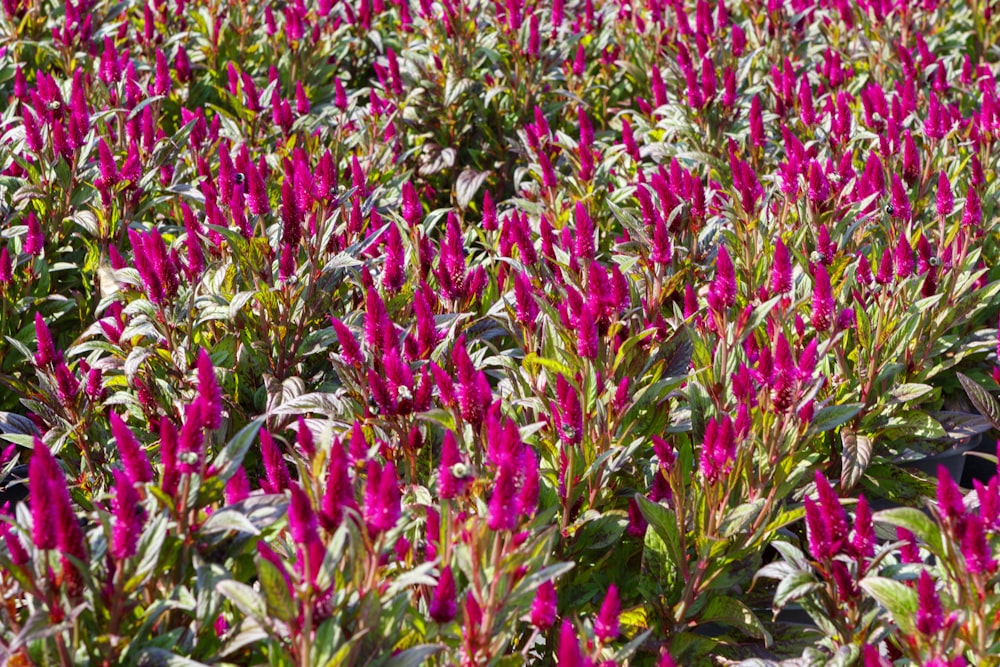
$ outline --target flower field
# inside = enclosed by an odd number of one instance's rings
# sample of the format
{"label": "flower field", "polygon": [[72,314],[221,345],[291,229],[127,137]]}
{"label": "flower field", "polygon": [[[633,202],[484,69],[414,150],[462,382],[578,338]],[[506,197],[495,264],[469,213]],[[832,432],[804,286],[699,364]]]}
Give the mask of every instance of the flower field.
{"label": "flower field", "polygon": [[3,0],[0,16],[0,606],[0,665],[562,666],[1000,665],[1000,494],[995,438],[1000,425],[1000,87],[1000,2],[990,0],[333,0]]}

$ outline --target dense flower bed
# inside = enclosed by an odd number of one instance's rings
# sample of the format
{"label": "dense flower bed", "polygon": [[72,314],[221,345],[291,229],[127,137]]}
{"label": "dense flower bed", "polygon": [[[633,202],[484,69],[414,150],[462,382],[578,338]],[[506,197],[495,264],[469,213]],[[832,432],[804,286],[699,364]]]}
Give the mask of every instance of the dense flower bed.
{"label": "dense flower bed", "polygon": [[[213,0],[3,0],[0,22],[0,211],[0,434],[0,661],[10,665],[570,665],[847,664],[996,665],[1000,633],[1000,477],[986,477],[964,492],[945,469],[930,478],[905,462],[1000,427],[997,381],[1000,21],[995,0],[551,0],[338,0],[220,3]],[[788,624],[777,613],[804,609],[810,625]]]}

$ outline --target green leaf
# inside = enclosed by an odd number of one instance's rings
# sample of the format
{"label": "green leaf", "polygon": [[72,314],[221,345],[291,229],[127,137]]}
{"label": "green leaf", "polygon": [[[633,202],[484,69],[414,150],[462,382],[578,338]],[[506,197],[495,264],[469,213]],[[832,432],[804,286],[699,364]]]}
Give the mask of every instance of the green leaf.
{"label": "green leaf", "polygon": [[137,667],[209,667],[204,663],[192,660],[178,655],[165,649],[157,648],[146,648],[138,657],[136,663]]}
{"label": "green leaf", "polygon": [[941,528],[925,513],[917,509],[908,507],[900,507],[879,511],[873,515],[873,520],[880,523],[903,528],[908,530],[925,543],[931,551],[938,555],[943,555],[943,546]]}
{"label": "green leaf", "polygon": [[216,586],[216,590],[225,597],[245,615],[256,620],[261,623],[266,623],[267,609],[265,599],[251,587],[235,580],[220,581]]}
{"label": "green leaf", "polygon": [[540,366],[555,373],[564,375],[568,380],[576,375],[566,366],[554,360],[542,357],[534,353],[529,353],[524,358],[522,364],[524,366],[536,367]]}
{"label": "green leaf", "polygon": [[943,426],[935,419],[925,412],[918,410],[909,410],[890,417],[882,426],[885,433],[891,433],[891,437],[895,439],[909,437],[933,440],[944,438],[947,434]]}
{"label": "green leaf", "polygon": [[797,601],[822,587],[810,571],[797,570],[789,576],[780,579],[775,591],[772,603],[772,609],[776,612],[782,609],[789,604]]}
{"label": "green leaf", "polygon": [[955,374],[970,400],[977,409],[990,423],[995,429],[1000,429],[1000,403],[984,388],[979,384],[961,372]]}
{"label": "green leaf", "polygon": [[907,403],[923,396],[933,391],[933,387],[929,385],[917,383],[904,383],[890,390],[889,394],[892,403]]}
{"label": "green leaf", "polygon": [[222,509],[212,513],[201,527],[198,532],[202,534],[208,534],[233,531],[248,533],[252,535],[259,535],[260,531],[257,528],[245,515],[238,511],[231,509]]}
{"label": "green leaf", "polygon": [[386,662],[382,663],[383,667],[419,667],[427,662],[429,658],[442,650],[443,646],[429,645],[423,645],[407,649],[389,658]]}
{"label": "green leaf", "polygon": [[264,422],[264,418],[260,417],[249,423],[236,434],[215,458],[212,465],[218,471],[216,476],[225,482],[234,475],[242,464],[244,458],[251,445],[256,441],[257,435]]}
{"label": "green leaf", "polygon": [[676,563],[686,556],[680,552],[680,540],[675,513],[663,505],[652,502],[639,493],[635,497],[641,512],[651,528],[663,541],[667,547],[670,555]]}
{"label": "green leaf", "polygon": [[519,582],[511,594],[513,597],[527,594],[535,591],[539,586],[547,581],[553,580],[569,571],[574,567],[574,563],[570,562],[562,562],[547,566],[536,572],[527,576]]}
{"label": "green leaf", "polygon": [[743,504],[736,507],[727,512],[720,526],[720,532],[723,537],[728,538],[740,534],[745,533],[759,516],[766,503],[765,498],[759,498],[751,502]]}
{"label": "green leaf", "polygon": [[297,616],[295,607],[288,584],[278,567],[266,559],[258,556],[256,563],[259,583],[264,595],[267,610],[269,614],[287,623]]}
{"label": "green leaf", "polygon": [[620,664],[625,661],[630,659],[638,649],[652,633],[652,627],[639,634],[622,647],[616,652],[613,660],[615,664]]}
{"label": "green leaf", "polygon": [[596,550],[605,549],[618,542],[628,525],[628,517],[624,511],[619,510],[605,513],[586,521],[578,531],[576,537],[577,542],[589,550]]}
{"label": "green leaf", "polygon": [[908,587],[901,582],[882,577],[867,577],[858,584],[880,603],[890,614],[903,636],[911,635],[916,631],[915,620],[919,605],[916,589]]}
{"label": "green leaf", "polygon": [[829,431],[849,421],[859,414],[864,406],[862,403],[848,403],[844,404],[824,407],[815,414],[809,429],[811,433],[821,433]]}
{"label": "green leaf", "polygon": [[734,627],[748,635],[765,641],[765,646],[769,647],[773,643],[773,639],[764,627],[760,620],[745,604],[734,598],[726,596],[713,596],[708,602],[698,619],[700,624],[712,622],[720,623]]}

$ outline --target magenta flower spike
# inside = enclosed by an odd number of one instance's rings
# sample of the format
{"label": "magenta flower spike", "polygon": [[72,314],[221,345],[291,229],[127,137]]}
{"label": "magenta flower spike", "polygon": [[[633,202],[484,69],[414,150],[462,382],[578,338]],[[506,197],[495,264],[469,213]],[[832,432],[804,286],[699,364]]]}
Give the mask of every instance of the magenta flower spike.
{"label": "magenta flower spike", "polygon": [[808,168],[808,190],[807,195],[810,202],[815,206],[821,206],[830,198],[830,189],[829,182],[819,162],[815,160],[810,160]]}
{"label": "magenta flower spike", "polygon": [[116,412],[110,411],[109,416],[111,431],[120,452],[125,471],[133,483],[147,483],[152,481],[153,473],[151,465],[147,457],[145,450]]}
{"label": "magenta flower spike", "polygon": [[590,260],[594,259],[595,255],[594,235],[595,231],[594,225],[586,206],[580,201],[576,202],[574,218],[576,226],[576,239],[574,248],[576,257],[581,259]]}
{"label": "magenta flower spike", "polygon": [[721,309],[733,306],[736,302],[737,286],[734,268],[728,252],[725,246],[720,245],[716,261],[716,274],[711,284],[709,293],[710,299],[710,305],[717,309]]}
{"label": "magenta flower spike", "polygon": [[179,476],[177,453],[178,453],[178,436],[176,428],[172,420],[168,417],[161,417],[159,424],[160,446],[160,458],[163,468],[160,484],[160,488],[168,495],[173,495],[177,491]]}
{"label": "magenta flower spike", "polygon": [[570,620],[564,618],[560,630],[556,664],[560,667],[590,667],[590,662],[583,654],[574,626]]}
{"label": "magenta flower spike", "polygon": [[789,254],[787,248],[779,237],[775,242],[774,257],[771,270],[769,287],[772,294],[786,294],[792,290],[792,266]]}
{"label": "magenta flower spike", "polygon": [[354,496],[354,489],[349,476],[349,469],[350,465],[346,451],[339,439],[335,439],[331,447],[327,481],[321,504],[320,519],[325,530],[332,533],[342,522],[347,509],[357,512],[358,508]]}
{"label": "magenta flower spike", "polygon": [[961,491],[948,471],[944,466],[939,465],[937,478],[937,508],[939,513],[946,522],[954,528],[956,535],[961,533],[966,517],[966,512]]}
{"label": "magenta flower spike", "polygon": [[282,453],[272,436],[267,430],[261,429],[260,434],[261,452],[266,475],[266,480],[261,483],[267,493],[282,493],[293,485]]}
{"label": "magenta flower spike", "polygon": [[919,153],[912,135],[910,131],[906,130],[903,134],[903,177],[908,185],[912,186],[920,177],[921,166]]}
{"label": "magenta flower spike", "polygon": [[141,506],[141,497],[134,484],[133,480],[128,473],[120,470],[114,470],[115,486],[115,494],[112,501],[112,512],[113,516],[112,535],[109,547],[113,558],[119,562],[135,555],[139,539],[142,533],[145,520],[145,512]]}
{"label": "magenta flower spike", "polygon": [[672,242],[662,216],[654,209],[653,222],[652,247],[649,260],[656,264],[668,264],[672,261],[673,251]]}
{"label": "magenta flower spike", "polygon": [[901,233],[893,255],[893,263],[896,276],[900,279],[904,279],[912,275],[914,270],[915,261],[912,248],[908,239]]}
{"label": "magenta flower spike", "polygon": [[944,615],[940,599],[934,581],[926,570],[921,570],[917,583],[918,597],[918,605],[916,623],[918,631],[927,636],[936,635],[944,626]]}
{"label": "magenta flower spike", "polygon": [[596,360],[598,356],[600,348],[600,343],[597,325],[591,306],[585,303],[580,312],[577,329],[577,352],[580,357],[592,360]]}
{"label": "magenta flower spike", "polygon": [[395,469],[391,462],[387,462],[383,468],[376,461],[370,460],[367,466],[367,479],[365,493],[363,514],[369,530],[374,536],[393,529],[401,515],[400,494]]}
{"label": "magenta flower spike", "polygon": [[293,541],[301,548],[308,550],[310,560],[309,564],[310,576],[312,580],[321,565],[321,560],[312,558],[313,554],[312,546],[321,545],[318,530],[318,521],[308,496],[299,484],[293,483],[289,486],[290,494],[290,500],[288,512],[288,526]]}
{"label": "magenta flower spike", "polygon": [[405,250],[399,229],[394,223],[390,223],[383,237],[385,252],[385,259],[383,269],[382,284],[385,289],[394,293],[401,289],[406,279],[405,266]]}
{"label": "magenta flower spike", "polygon": [[488,504],[487,524],[490,529],[496,531],[511,531],[516,527],[518,518],[517,505],[517,477],[518,473],[513,466],[513,462],[508,459],[503,459],[500,464],[497,474],[493,481],[493,493]]}
{"label": "magenta flower spike", "polygon": [[980,198],[974,186],[970,185],[968,190],[962,217],[962,225],[965,227],[977,227],[981,224],[982,218],[982,210]]}
{"label": "magenta flower spike", "polygon": [[835,553],[840,553],[848,537],[848,522],[846,513],[838,497],[822,473],[817,471],[815,476],[819,505],[828,528],[832,547]]}
{"label": "magenta flower spike", "polygon": [[907,223],[911,222],[912,216],[911,206],[909,199],[902,181],[897,174],[893,174],[892,178],[891,193],[891,203],[893,211],[893,215]]}
{"label": "magenta flower spike", "polygon": [[7,546],[11,562],[15,566],[23,566],[30,562],[31,558],[29,553],[25,548],[19,537],[10,527],[6,522],[0,522],[0,534]]}
{"label": "magenta flower spike", "polygon": [[554,625],[556,618],[558,601],[554,584],[550,581],[545,581],[537,588],[531,607],[530,616],[530,620],[533,625],[540,630],[546,631]]}
{"label": "magenta flower spike", "polygon": [[809,549],[814,558],[823,561],[829,560],[836,554],[836,550],[833,548],[828,526],[820,507],[815,501],[808,497],[804,499],[805,512]]}
{"label": "magenta flower spike", "polygon": [[361,366],[363,363],[363,356],[361,353],[360,347],[354,335],[343,322],[335,317],[331,317],[331,323],[337,336],[340,346],[340,355],[344,362],[353,366]]}
{"label": "magenta flower spike", "polygon": [[877,539],[873,528],[871,509],[864,495],[859,493],[858,501],[855,510],[854,528],[850,542],[853,553],[856,558],[874,558]]}
{"label": "magenta flower spike", "polygon": [[598,615],[594,622],[594,634],[603,644],[617,639],[620,633],[619,628],[620,602],[617,587],[612,583],[608,589]]}
{"label": "magenta flower spike", "polygon": [[749,115],[750,135],[752,146],[757,149],[762,148],[766,141],[765,131],[759,96],[755,95],[752,100]]}
{"label": "magenta flower spike", "polygon": [[445,432],[442,443],[441,458],[438,470],[439,494],[442,500],[449,500],[462,494],[470,481],[463,469],[465,465],[461,455],[453,432],[449,430]]}
{"label": "magenta flower spike", "polygon": [[44,550],[53,549],[57,546],[56,507],[62,504],[62,498],[66,493],[66,483],[62,470],[46,445],[37,436],[34,440],[33,453],[29,463],[29,471],[28,482],[30,495],[35,498],[46,498],[47,502],[35,502],[31,504],[32,516],[32,540],[35,547]]}
{"label": "magenta flower spike", "polygon": [[565,445],[575,445],[582,442],[583,434],[583,415],[577,392],[563,376],[559,374],[556,385],[556,393],[558,401],[558,414],[560,418],[559,437]]}
{"label": "magenta flower spike", "polygon": [[816,331],[824,331],[830,328],[833,321],[835,310],[835,303],[828,273],[823,264],[816,264],[815,269],[814,284],[813,288],[811,321]]}
{"label": "magenta flower spike", "polygon": [[894,254],[891,248],[884,248],[878,271],[875,277],[875,282],[880,285],[887,285],[893,281],[893,258]]}
{"label": "magenta flower spike", "polygon": [[214,430],[221,427],[223,402],[221,389],[216,378],[214,368],[208,353],[205,349],[200,348],[197,363],[198,392],[208,409],[204,416],[207,428]]}
{"label": "magenta flower spike", "polygon": [[540,309],[535,299],[535,291],[531,283],[531,278],[527,273],[522,271],[516,274],[514,278],[515,313],[518,322],[523,326],[532,328],[540,314]]}
{"label": "magenta flower spike", "polygon": [[70,370],[64,361],[60,360],[56,362],[54,369],[56,380],[57,395],[61,403],[68,406],[74,404],[80,388],[80,381]]}
{"label": "magenta flower spike", "polygon": [[0,251],[0,287],[7,285],[13,280],[13,266],[9,251],[6,245]]}
{"label": "magenta flower spike", "polygon": [[40,254],[44,248],[45,237],[38,218],[34,211],[30,211],[25,218],[25,223],[27,227],[27,233],[24,240],[23,251],[29,255],[36,256]]}
{"label": "magenta flower spike", "polygon": [[519,515],[526,518],[531,518],[537,510],[540,490],[539,479],[538,459],[534,450],[526,445],[523,449],[523,459],[521,465],[522,472],[521,487],[517,499],[517,510]]}
{"label": "magenta flower spike", "polygon": [[244,468],[241,464],[232,476],[227,480],[224,491],[224,497],[227,505],[235,504],[244,500],[249,497],[251,490],[249,478]]}
{"label": "magenta flower spike", "polygon": [[819,254],[821,263],[825,265],[830,265],[834,260],[837,250],[837,244],[830,239],[829,231],[826,224],[822,224],[819,229],[817,241],[817,246],[816,250]]}
{"label": "magenta flower spike", "polygon": [[997,562],[993,557],[992,550],[987,540],[984,521],[979,515],[972,514],[966,518],[964,531],[961,541],[961,550],[965,560],[967,571],[971,574],[991,574],[997,570]]}
{"label": "magenta flower spike", "polygon": [[492,401],[492,391],[485,373],[476,369],[467,352],[464,335],[457,340],[452,352],[452,358],[455,364],[458,383],[456,390],[456,396],[462,418],[477,427],[481,425],[488,407]]}
{"label": "magenta flower spike", "polygon": [[954,205],[954,199],[950,182],[945,172],[941,171],[939,175],[936,200],[937,212],[940,217],[947,217],[953,211]]}
{"label": "magenta flower spike", "polygon": [[451,567],[446,565],[443,569],[428,605],[428,613],[432,620],[440,624],[451,622],[457,614],[457,602],[456,585]]}
{"label": "magenta flower spike", "polygon": [[37,367],[43,367],[48,366],[62,359],[62,354],[55,349],[54,343],[49,329],[40,312],[36,312],[35,317],[35,327],[37,343],[37,350],[34,356],[34,362]]}

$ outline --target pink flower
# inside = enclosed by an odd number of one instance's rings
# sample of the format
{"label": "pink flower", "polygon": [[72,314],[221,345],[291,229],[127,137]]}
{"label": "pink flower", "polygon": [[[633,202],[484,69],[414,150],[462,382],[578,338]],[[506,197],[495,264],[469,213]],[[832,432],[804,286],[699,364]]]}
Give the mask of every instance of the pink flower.
{"label": "pink flower", "polygon": [[358,343],[353,334],[343,322],[335,317],[331,317],[331,323],[337,336],[340,346],[340,355],[344,362],[353,366],[361,366],[363,363],[363,357]]}
{"label": "pink flower", "polygon": [[[439,492],[441,499],[448,500],[457,497],[463,493],[470,480],[469,476],[464,471],[465,465],[460,454],[453,432],[449,430],[445,432],[442,444],[441,459],[438,471]],[[459,473],[460,468],[464,472]]]}
{"label": "pink flower", "polygon": [[275,443],[271,434],[263,428],[259,435],[263,462],[267,479],[261,483],[267,493],[281,493],[290,488],[292,483],[283,455],[280,449]]}
{"label": "pink flower", "polygon": [[766,139],[759,96],[755,95],[752,99],[749,115],[750,135],[752,146],[758,149],[765,145]]}
{"label": "pink flower", "polygon": [[937,212],[940,217],[947,217],[953,211],[954,201],[951,184],[945,172],[941,171],[939,175],[936,200]]}
{"label": "pink flower", "polygon": [[35,498],[46,498],[46,503],[36,502],[31,504],[32,516],[32,540],[36,548],[44,550],[55,548],[57,543],[56,525],[57,519],[57,511],[64,502],[68,505],[69,500],[64,475],[58,463],[44,443],[37,436],[34,440],[33,454],[29,463],[29,494]]}
{"label": "pink flower", "polygon": [[199,351],[197,363],[198,393],[207,408],[206,414],[204,415],[206,427],[212,430],[220,428],[222,423],[222,393],[217,381],[212,363],[207,351],[203,347]]}
{"label": "pink flower", "polygon": [[815,271],[812,304],[812,312],[811,321],[816,331],[824,331],[830,328],[833,322],[835,303],[828,273],[825,267],[821,264],[816,264]]}
{"label": "pink flower", "polygon": [[926,570],[921,570],[918,580],[918,605],[916,621],[916,625],[919,632],[926,636],[934,635],[944,627],[944,615],[940,599],[936,590],[935,582]]}
{"label": "pink flower", "polygon": [[367,469],[368,473],[365,494],[364,515],[369,531],[373,534],[379,534],[394,528],[401,515],[401,496],[398,486],[395,468],[391,462],[387,462],[383,468],[375,460],[368,462]]}
{"label": "pink flower", "polygon": [[594,631],[595,635],[601,642],[606,643],[617,639],[620,633],[619,628],[620,603],[617,588],[614,584],[610,584],[598,615],[594,622]]}
{"label": "pink flower", "polygon": [[859,494],[858,501],[855,510],[854,530],[850,542],[853,553],[858,558],[874,558],[876,541],[870,507],[863,494]]}
{"label": "pink flower", "polygon": [[590,304],[585,304],[581,310],[577,328],[577,352],[580,357],[593,360],[597,359],[600,349],[600,341],[597,326]]}
{"label": "pink flower", "polygon": [[915,183],[920,176],[921,167],[919,153],[910,130],[905,130],[903,136],[903,177],[907,183],[911,186]]}
{"label": "pink flower", "polygon": [[437,623],[448,623],[455,618],[457,611],[456,584],[450,565],[443,568],[428,605],[429,616]]}
{"label": "pink flower", "polygon": [[964,208],[963,210],[962,225],[968,227],[977,227],[981,224],[982,218],[982,209],[979,196],[974,186],[970,185],[968,190]]}
{"label": "pink flower", "polygon": [[725,246],[720,245],[716,261],[716,273],[710,287],[710,303],[715,309],[720,310],[734,305],[736,300],[737,286],[734,268],[728,252]]}
{"label": "pink flower", "polygon": [[331,447],[326,486],[321,503],[320,519],[326,531],[333,532],[341,524],[347,510],[357,511],[358,507],[354,497],[354,489],[349,476],[349,464],[347,452],[339,439],[335,439]]}
{"label": "pink flower", "polygon": [[34,362],[37,367],[44,367],[62,359],[62,354],[56,350],[50,331],[40,312],[36,312],[35,317],[35,327],[37,343],[37,351],[34,356]]}
{"label": "pink flower", "polygon": [[560,629],[557,656],[557,664],[561,667],[590,667],[591,663],[583,654],[574,626],[570,620],[564,619]]}
{"label": "pink flower", "polygon": [[595,249],[594,240],[595,230],[593,222],[587,209],[583,203],[578,201],[576,204],[574,217],[576,228],[576,237],[574,249],[574,253],[576,257],[588,260],[594,259],[595,255]]}
{"label": "pink flower", "polygon": [[903,183],[897,174],[893,174],[892,178],[891,193],[891,203],[894,216],[908,223],[912,220],[912,215],[910,202]]}
{"label": "pink flower", "polygon": [[110,411],[109,416],[111,431],[119,450],[125,470],[130,480],[134,483],[147,483],[152,481],[153,473],[151,465],[146,455],[145,450],[116,412]]}
{"label": "pink flower", "polygon": [[531,623],[537,628],[543,631],[547,631],[554,624],[556,617],[558,601],[554,584],[550,581],[545,581],[538,588],[532,601],[530,616]]}
{"label": "pink flower", "polygon": [[967,571],[972,574],[993,573],[997,568],[997,563],[992,554],[992,550],[987,540],[984,522],[980,516],[973,514],[966,518],[965,527],[961,542],[961,550],[966,562]]}
{"label": "pink flower", "polygon": [[114,470],[115,484],[115,495],[112,501],[112,511],[114,519],[110,546],[111,554],[118,562],[135,555],[139,538],[142,533],[146,515],[141,505],[141,498],[135,487],[134,482],[127,473],[120,470]]}

